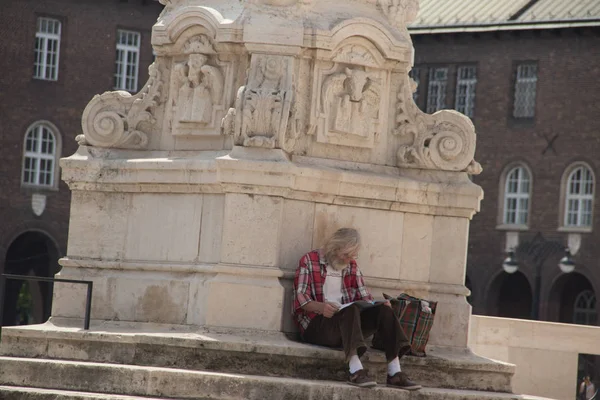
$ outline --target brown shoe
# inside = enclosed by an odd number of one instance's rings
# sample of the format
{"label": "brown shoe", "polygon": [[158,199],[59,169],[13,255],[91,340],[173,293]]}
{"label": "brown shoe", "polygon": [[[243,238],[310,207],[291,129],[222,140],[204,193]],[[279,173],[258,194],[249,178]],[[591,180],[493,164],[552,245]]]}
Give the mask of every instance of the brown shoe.
{"label": "brown shoe", "polygon": [[410,380],[404,372],[399,372],[392,376],[388,375],[387,380],[387,386],[401,389],[410,390],[418,390],[422,388],[421,385],[416,384]]}
{"label": "brown shoe", "polygon": [[364,388],[368,388],[373,387],[377,385],[376,381],[368,377],[367,371],[364,369],[360,369],[354,373],[349,375],[348,383],[351,385],[360,387]]}

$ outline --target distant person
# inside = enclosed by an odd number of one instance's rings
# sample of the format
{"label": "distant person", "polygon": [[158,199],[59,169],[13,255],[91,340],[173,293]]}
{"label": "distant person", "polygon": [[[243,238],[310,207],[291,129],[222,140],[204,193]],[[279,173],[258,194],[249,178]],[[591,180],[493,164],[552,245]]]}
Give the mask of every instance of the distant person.
{"label": "distant person", "polygon": [[580,386],[579,391],[580,400],[589,400],[593,398],[596,392],[596,390],[595,385],[591,382],[590,377],[589,375],[586,375]]}
{"label": "distant person", "polygon": [[368,350],[364,339],[378,331],[382,340],[387,362],[387,386],[409,390],[416,390],[422,388],[410,380],[401,369],[399,359],[410,350],[410,345],[388,301],[375,304],[369,291],[365,286],[362,274],[355,261],[361,244],[359,234],[355,229],[344,228],[335,232],[327,241],[322,249],[311,251],[301,258],[294,278],[294,301],[292,313],[301,332],[303,341],[313,344],[330,347],[342,347],[349,366],[349,384],[361,387],[373,387],[378,383],[368,375],[359,358]]}

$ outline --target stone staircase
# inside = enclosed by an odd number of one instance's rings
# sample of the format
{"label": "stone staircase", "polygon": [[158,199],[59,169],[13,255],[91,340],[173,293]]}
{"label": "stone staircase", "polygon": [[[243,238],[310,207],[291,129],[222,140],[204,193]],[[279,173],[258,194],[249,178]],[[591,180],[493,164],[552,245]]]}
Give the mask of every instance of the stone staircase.
{"label": "stone staircase", "polygon": [[[432,347],[427,358],[405,357],[402,361],[403,369],[416,381],[424,385],[422,391],[412,392],[379,386],[373,389],[361,389],[345,384],[346,374],[342,351],[307,345],[286,338],[283,334],[248,331],[219,331],[210,329],[192,330],[186,327],[163,326],[109,322],[93,325],[89,332],[54,321],[41,325],[4,328],[0,345],[0,400],[48,400],[103,399],[112,400],[149,399],[293,400],[308,399],[359,399],[363,400],[420,399],[468,400],[535,399],[510,393],[510,380],[515,367],[474,355],[468,351]],[[382,352],[370,350],[364,359],[367,366],[380,383],[385,382],[385,360]]]}

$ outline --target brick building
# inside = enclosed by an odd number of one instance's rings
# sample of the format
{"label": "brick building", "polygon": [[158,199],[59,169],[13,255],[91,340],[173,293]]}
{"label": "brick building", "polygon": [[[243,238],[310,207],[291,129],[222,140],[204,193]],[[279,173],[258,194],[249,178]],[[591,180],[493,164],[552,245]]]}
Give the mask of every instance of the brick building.
{"label": "brick building", "polygon": [[[151,28],[163,7],[157,2],[140,0],[11,0],[2,2],[0,16],[0,69],[3,73],[0,77],[0,165],[0,272],[52,276],[58,269],[57,259],[66,252],[70,197],[69,188],[59,179],[58,158],[72,154],[78,149],[74,137],[81,132],[81,115],[86,105],[95,94],[116,88],[137,92],[147,79],[147,70],[152,61]],[[31,283],[30,288],[34,311],[29,322],[43,322],[49,316],[52,292],[51,285]],[[17,323],[16,305],[22,282],[7,281],[4,326]]]}
{"label": "brick building", "polygon": [[[565,2],[558,0],[479,2],[451,0],[421,1],[419,18],[410,29],[415,47],[415,67],[411,73],[419,85],[415,98],[420,107],[430,113],[443,108],[454,108],[472,117],[478,136],[476,158],[485,170],[472,180],[483,187],[485,194],[480,213],[474,217],[471,225],[466,284],[472,291],[471,301],[474,314],[522,318],[538,317],[542,320],[593,325],[599,324],[596,299],[600,289],[600,201],[595,190],[600,174],[600,122],[598,115],[600,92],[600,3],[580,0]],[[566,246],[571,248],[575,265],[573,272],[565,273],[558,266]],[[502,266],[510,249],[515,249],[516,272],[507,273]],[[536,288],[539,288],[539,307],[535,306]],[[583,365],[589,371],[595,368]]]}
{"label": "brick building", "polygon": [[[545,320],[598,324],[594,298],[600,289],[599,250],[595,245],[599,229],[598,204],[595,198],[595,181],[599,171],[600,140],[595,110],[600,99],[599,83],[600,6],[581,0],[572,0],[567,7],[559,0],[515,0],[495,3],[458,0],[421,0],[420,16],[411,29],[416,52],[413,76],[419,83],[415,101],[429,113],[441,108],[454,108],[472,117],[478,132],[477,157],[485,171],[473,179],[486,190],[481,212],[472,221],[467,279],[475,314],[527,317],[531,314],[535,285],[535,265],[542,261],[540,317]],[[147,79],[147,67],[153,60],[149,30],[163,6],[152,0],[44,0],[5,1],[0,16],[0,65],[4,73],[0,79],[0,221],[0,271],[51,276],[59,268],[55,262],[66,250],[70,191],[59,178],[57,159],[74,153],[83,109],[94,94],[118,88],[136,92]],[[32,284],[35,304],[34,323],[49,315],[51,289]],[[4,324],[14,323],[19,283],[9,283]],[[574,249],[575,271],[566,275],[556,266],[567,244]],[[511,247],[517,248],[518,271],[510,275],[502,270],[502,262]]]}

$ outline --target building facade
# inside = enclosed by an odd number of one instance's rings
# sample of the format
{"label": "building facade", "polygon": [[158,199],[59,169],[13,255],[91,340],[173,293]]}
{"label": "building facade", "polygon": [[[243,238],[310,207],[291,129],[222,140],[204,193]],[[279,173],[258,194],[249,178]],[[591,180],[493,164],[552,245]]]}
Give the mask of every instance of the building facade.
{"label": "building facade", "polygon": [[[476,159],[483,165],[483,172],[472,180],[484,188],[485,195],[480,211],[471,223],[466,283],[472,292],[470,299],[475,314],[516,318],[531,318],[557,322],[596,325],[600,323],[596,298],[600,292],[600,202],[596,189],[600,175],[600,121],[597,116],[600,92],[600,4],[574,0],[567,5],[558,0],[513,1],[494,4],[433,0],[424,3],[419,18],[411,29],[415,50],[415,66],[411,74],[419,84],[414,97],[420,107],[430,113],[443,108],[453,108],[472,117],[478,136]],[[590,373],[600,379],[597,357],[580,356],[580,374]],[[575,266],[572,272],[563,272],[559,265],[565,256],[565,247],[570,249]],[[510,263],[503,265],[511,249]]]}
{"label": "building facade", "polygon": [[[563,8],[559,0],[513,1],[487,8],[456,0],[421,1],[420,17],[410,29],[416,50],[413,77],[419,84],[414,100],[428,112],[451,107],[471,117],[478,131],[477,157],[485,171],[472,179],[486,191],[481,211],[472,221],[466,283],[472,290],[473,311],[478,314],[529,318],[534,307],[542,320],[598,325],[596,297],[600,290],[600,248],[596,245],[600,228],[599,207],[595,190],[600,164],[599,122],[595,114],[600,95],[599,84],[600,7],[578,0]],[[131,0],[78,1],[56,0],[40,1],[7,1],[0,16],[0,29],[5,39],[0,44],[0,64],[5,72],[0,81],[0,134],[2,162],[0,168],[0,272],[52,276],[59,268],[56,261],[66,250],[70,192],[59,176],[58,158],[75,153],[83,109],[93,95],[117,88],[136,93],[147,79],[147,67],[154,60],[150,43],[150,28],[163,7],[155,1]],[[44,320],[50,313],[51,287],[33,284],[31,290],[34,307],[33,323]],[[8,282],[4,324],[15,324],[21,282]],[[571,247],[576,265],[574,272],[566,274],[557,267],[565,246]],[[518,270],[510,275],[501,267],[508,249],[517,248]],[[537,286],[540,294],[540,307],[533,306]],[[540,284],[536,284],[537,266],[541,266]]]}
{"label": "building facade", "polygon": [[[600,238],[600,206],[595,189],[600,166],[600,123],[597,117],[597,105],[600,100],[600,58],[596,49],[600,48],[600,7],[579,10],[581,17],[574,13],[583,2],[573,2],[573,9],[567,10],[555,0],[542,0],[535,2],[508,2],[500,9],[491,11],[496,17],[481,21],[474,18],[480,10],[461,10],[457,1],[456,15],[467,19],[458,21],[451,15],[437,16],[429,1],[411,32],[416,50],[413,78],[420,83],[415,98],[420,107],[430,113],[443,108],[453,108],[471,117],[478,133],[477,159],[485,171],[472,179],[486,191],[480,213],[474,217],[471,227],[467,277],[474,313],[499,316],[530,318],[535,294],[537,265],[541,265],[539,317],[543,320],[598,325],[595,298],[600,289],[600,249],[597,245]],[[564,274],[558,266],[564,247],[571,247],[576,265],[574,272]],[[503,262],[509,249],[516,249],[517,271],[510,274],[503,270]]]}
{"label": "building facade", "polygon": [[[12,0],[1,3],[0,29],[3,39],[0,43],[0,68],[3,72],[0,82],[0,260],[0,272],[25,275],[52,276],[60,269],[57,261],[66,251],[69,215],[70,191],[60,179],[59,158],[73,154],[78,147],[74,137],[81,133],[81,115],[89,100],[96,94],[115,89],[137,92],[148,79],[148,67],[153,61],[150,30],[162,8],[158,2],[137,0],[44,0]],[[8,280],[6,290],[3,326],[26,322],[44,322],[51,313],[52,284],[32,282],[24,286],[23,282]],[[24,308],[32,309],[31,313],[19,312]]]}

